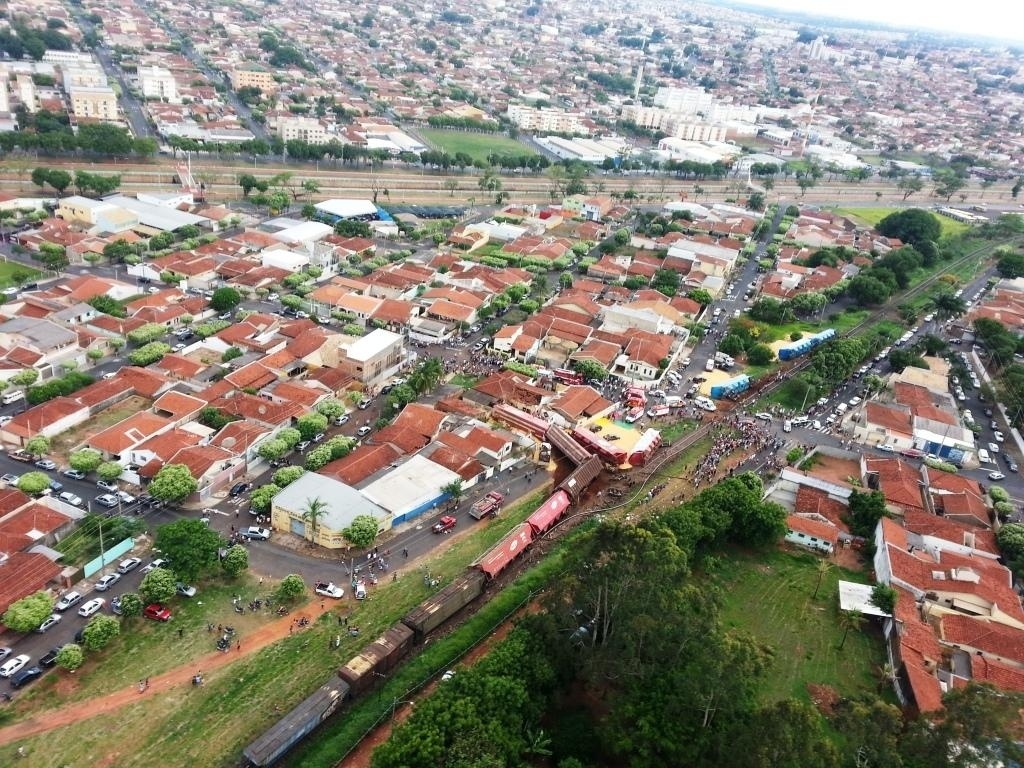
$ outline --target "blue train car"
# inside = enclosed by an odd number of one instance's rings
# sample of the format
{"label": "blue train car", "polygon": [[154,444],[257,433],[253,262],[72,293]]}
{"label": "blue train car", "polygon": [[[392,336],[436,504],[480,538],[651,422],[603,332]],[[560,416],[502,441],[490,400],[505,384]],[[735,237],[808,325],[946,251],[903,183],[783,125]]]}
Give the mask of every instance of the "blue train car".
{"label": "blue train car", "polygon": [[807,354],[817,347],[834,338],[836,334],[834,329],[829,328],[817,334],[799,340],[783,347],[779,350],[778,355],[779,359],[783,361],[791,360],[801,356]]}
{"label": "blue train car", "polygon": [[722,383],[712,386],[710,390],[711,397],[715,399],[721,399],[730,397],[740,393],[749,388],[750,384],[750,378],[746,375],[741,375]]}

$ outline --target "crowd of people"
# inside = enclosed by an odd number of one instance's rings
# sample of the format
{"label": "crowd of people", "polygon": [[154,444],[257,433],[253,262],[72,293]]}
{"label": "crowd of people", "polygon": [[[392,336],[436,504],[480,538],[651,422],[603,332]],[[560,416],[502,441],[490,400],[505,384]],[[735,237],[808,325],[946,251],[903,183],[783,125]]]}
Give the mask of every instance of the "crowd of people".
{"label": "crowd of people", "polygon": [[774,460],[774,453],[782,444],[765,423],[751,418],[738,415],[731,415],[717,425],[712,432],[712,447],[698,462],[692,474],[693,488],[699,488],[703,483],[713,484],[725,460],[739,450],[745,455],[740,465],[755,460],[762,450],[768,450],[768,461]]}

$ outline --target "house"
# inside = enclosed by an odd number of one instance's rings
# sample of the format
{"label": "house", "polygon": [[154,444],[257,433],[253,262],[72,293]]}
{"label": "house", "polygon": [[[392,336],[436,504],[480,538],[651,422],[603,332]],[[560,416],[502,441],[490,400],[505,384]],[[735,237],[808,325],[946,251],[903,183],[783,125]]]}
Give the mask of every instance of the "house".
{"label": "house", "polygon": [[566,426],[574,426],[581,422],[595,419],[608,414],[615,408],[615,404],[607,399],[592,387],[584,385],[575,385],[567,387],[549,402],[549,409],[563,418]]}
{"label": "house", "polygon": [[[377,520],[379,533],[391,528],[392,518],[390,514],[369,498],[349,485],[334,478],[310,471],[274,495],[271,508],[271,528],[280,533],[297,535],[327,549],[335,550],[346,549],[350,546],[343,533],[357,516],[370,516]],[[314,517],[309,514],[311,501],[316,500],[324,505],[322,511]]]}
{"label": "house", "polygon": [[644,380],[653,380],[659,376],[662,369],[662,361],[669,359],[671,355],[672,337],[658,334],[653,334],[642,331],[636,331],[631,337],[624,351],[616,360],[614,371],[628,377]]}
{"label": "house", "polygon": [[785,541],[828,555],[833,553],[838,543],[839,537],[839,532],[837,528],[830,524],[791,513],[786,519],[787,529],[785,536]]}
{"label": "house", "polygon": [[587,198],[582,203],[580,209],[580,213],[587,221],[600,222],[612,210],[614,203],[610,196],[601,195]]}
{"label": "house", "polygon": [[129,452],[154,436],[173,428],[175,424],[173,420],[148,412],[144,411],[136,413],[104,430],[92,435],[85,440],[83,447],[92,448],[101,452],[106,460],[117,461],[123,465],[127,465]]}
{"label": "house", "polygon": [[338,348],[339,354],[338,367],[371,390],[378,389],[405,364],[407,357],[404,336],[382,329],[375,329],[365,336],[342,344]]}

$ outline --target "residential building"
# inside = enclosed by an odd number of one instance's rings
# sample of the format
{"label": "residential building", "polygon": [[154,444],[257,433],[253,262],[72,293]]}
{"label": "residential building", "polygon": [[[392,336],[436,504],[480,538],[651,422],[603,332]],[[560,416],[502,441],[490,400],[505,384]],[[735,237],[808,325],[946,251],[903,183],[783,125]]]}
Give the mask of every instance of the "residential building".
{"label": "residential building", "polygon": [[309,117],[289,117],[278,120],[278,136],[285,142],[295,140],[302,141],[308,144],[320,145],[329,143],[333,137],[328,131],[325,123],[315,118]]}
{"label": "residential building", "polygon": [[143,96],[147,99],[157,99],[174,104],[180,102],[176,82],[171,72],[165,68],[153,65],[148,67],[140,67],[138,71],[138,77]]}
{"label": "residential building", "polygon": [[582,115],[548,108],[539,108],[522,105],[513,104],[508,107],[506,115],[509,121],[524,131],[543,133],[579,134],[590,135],[590,129],[585,123]]}
{"label": "residential building", "polygon": [[107,121],[116,121],[120,120],[116,94],[109,86],[73,86],[68,90],[73,113],[76,118],[92,118]]}
{"label": "residential building", "polygon": [[272,94],[278,89],[273,72],[259,68],[240,68],[231,71],[231,81],[234,91],[245,87],[258,88],[263,94]]}

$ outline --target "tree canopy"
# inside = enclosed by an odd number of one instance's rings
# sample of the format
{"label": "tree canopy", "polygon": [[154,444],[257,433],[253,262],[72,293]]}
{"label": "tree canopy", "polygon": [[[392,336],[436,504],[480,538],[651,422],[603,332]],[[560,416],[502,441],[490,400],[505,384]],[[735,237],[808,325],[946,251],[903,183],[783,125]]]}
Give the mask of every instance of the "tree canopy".
{"label": "tree canopy", "polygon": [[175,573],[182,581],[193,582],[202,572],[216,565],[219,550],[223,544],[222,536],[200,520],[192,519],[183,519],[157,528],[156,545],[172,564]]}

